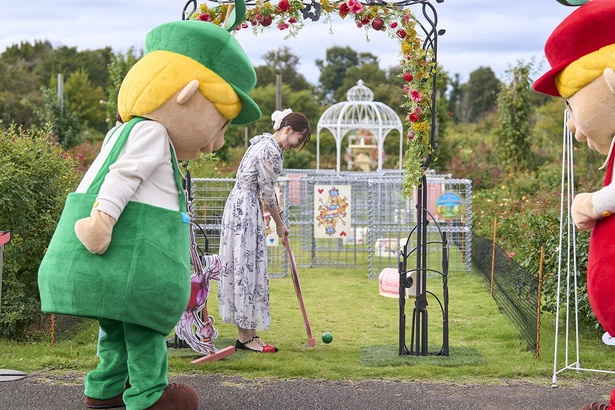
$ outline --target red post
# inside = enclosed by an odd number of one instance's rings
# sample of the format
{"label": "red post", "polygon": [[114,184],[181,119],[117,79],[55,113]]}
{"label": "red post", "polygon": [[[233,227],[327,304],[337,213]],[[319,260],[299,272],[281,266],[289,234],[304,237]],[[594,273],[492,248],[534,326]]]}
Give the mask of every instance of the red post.
{"label": "red post", "polygon": [[10,231],[0,231],[0,246],[2,246],[10,241]]}
{"label": "red post", "polygon": [[8,243],[10,240],[10,231],[6,231],[0,230],[0,311],[1,313],[2,291],[2,270],[3,260],[4,244]]}

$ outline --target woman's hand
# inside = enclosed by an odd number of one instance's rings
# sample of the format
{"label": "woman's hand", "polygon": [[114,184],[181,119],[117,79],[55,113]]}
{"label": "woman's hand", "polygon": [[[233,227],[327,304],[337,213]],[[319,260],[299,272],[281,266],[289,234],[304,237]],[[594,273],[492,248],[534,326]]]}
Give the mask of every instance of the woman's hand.
{"label": "woman's hand", "polygon": [[283,238],[289,234],[289,231],[286,226],[282,223],[278,224],[276,224],[276,229],[277,235],[281,238]]}

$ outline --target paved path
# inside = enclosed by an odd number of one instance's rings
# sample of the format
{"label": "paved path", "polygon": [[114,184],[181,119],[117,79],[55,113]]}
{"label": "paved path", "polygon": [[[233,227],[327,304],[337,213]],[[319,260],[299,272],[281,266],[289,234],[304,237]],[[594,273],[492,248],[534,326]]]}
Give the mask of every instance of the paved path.
{"label": "paved path", "polygon": [[[171,380],[189,384],[197,390],[201,399],[200,410],[249,410],[253,409],[276,410],[318,410],[322,409],[341,410],[384,410],[437,410],[441,409],[468,410],[546,409],[575,410],[593,401],[606,401],[612,387],[606,384],[551,387],[546,380],[544,385],[516,382],[505,385],[457,385],[438,383],[383,381],[337,382],[306,380],[268,380],[212,375],[198,376],[182,376]],[[28,374],[26,378],[16,381],[0,382],[0,410],[60,410],[87,409],[82,403],[83,397],[82,376],[77,375],[59,376],[41,373]]]}

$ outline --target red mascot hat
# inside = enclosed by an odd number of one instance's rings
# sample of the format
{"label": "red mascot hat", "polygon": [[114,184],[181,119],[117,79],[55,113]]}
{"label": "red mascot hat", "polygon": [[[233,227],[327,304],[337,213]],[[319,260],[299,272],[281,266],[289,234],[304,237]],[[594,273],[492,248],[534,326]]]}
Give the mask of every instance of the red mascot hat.
{"label": "red mascot hat", "polygon": [[612,26],[615,21],[615,0],[591,0],[574,11],[558,25],[545,43],[545,54],[549,63],[552,68],[535,82],[533,87],[536,91],[554,96],[561,96],[555,84],[555,77],[571,63],[588,54],[615,43],[615,31]]}

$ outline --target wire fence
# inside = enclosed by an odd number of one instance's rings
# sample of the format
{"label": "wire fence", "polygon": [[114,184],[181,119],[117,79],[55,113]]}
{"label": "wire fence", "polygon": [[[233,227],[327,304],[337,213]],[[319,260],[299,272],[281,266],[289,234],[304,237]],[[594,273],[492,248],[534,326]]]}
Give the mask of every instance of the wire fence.
{"label": "wire fence", "polygon": [[500,310],[508,317],[518,330],[520,336],[526,343],[529,349],[537,354],[537,344],[540,330],[537,323],[539,296],[539,278],[531,274],[510,257],[505,251],[492,241],[474,234],[472,241],[472,263],[481,276],[492,290],[492,296]]}
{"label": "wire fence", "polygon": [[[402,171],[368,172],[344,172],[304,170],[287,170],[277,181],[284,222],[290,231],[289,238],[298,267],[333,267],[340,268],[365,266],[368,278],[375,279],[383,268],[397,268],[400,251],[408,239],[416,222],[416,194],[404,199],[402,192]],[[435,235],[439,232],[445,232],[451,245],[450,260],[450,271],[471,271],[472,218],[471,181],[463,179],[453,179],[446,175],[432,175],[427,177],[429,210],[431,222],[427,231]],[[196,222],[202,230],[202,234],[197,236],[197,241],[211,253],[219,253],[220,225],[226,200],[235,182],[234,178],[197,178],[192,180],[193,212]],[[338,189],[345,188],[350,194],[349,203],[341,220],[343,236],[331,237],[319,237],[319,204],[316,199],[318,192],[332,187]],[[272,239],[272,246],[268,247],[269,273],[271,277],[282,277],[288,274],[288,263],[283,246]],[[438,208],[438,199],[444,195],[453,195],[460,199],[462,205],[453,219],[446,218]],[[428,264],[441,265],[441,245],[434,245],[433,252],[429,252]],[[417,245],[410,242],[409,247]]]}

